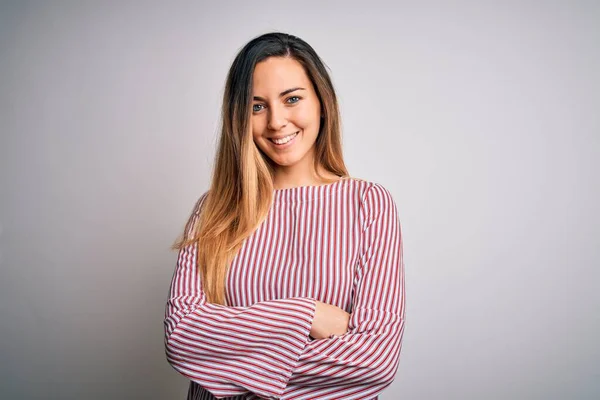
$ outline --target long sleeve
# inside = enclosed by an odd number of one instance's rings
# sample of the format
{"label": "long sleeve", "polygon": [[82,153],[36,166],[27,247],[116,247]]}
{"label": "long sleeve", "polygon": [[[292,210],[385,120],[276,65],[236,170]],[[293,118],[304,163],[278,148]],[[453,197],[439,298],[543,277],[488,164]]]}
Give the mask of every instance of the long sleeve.
{"label": "long sleeve", "polygon": [[309,342],[299,358],[288,383],[283,399],[373,399],[392,383],[398,368],[405,318],[404,270],[401,228],[397,208],[390,193],[381,185],[375,184],[366,191],[361,216],[362,234],[355,280],[355,294],[348,332],[343,335]]}
{"label": "long sleeve", "polygon": [[247,307],[224,306],[207,302],[200,277],[196,267],[197,245],[193,244],[183,248],[179,252],[176,267],[171,284],[164,318],[166,356],[168,361],[176,371],[199,384],[218,398],[241,395],[251,391],[262,398],[280,398],[292,373],[293,368],[308,342],[316,305],[314,298],[296,297],[259,302]]}

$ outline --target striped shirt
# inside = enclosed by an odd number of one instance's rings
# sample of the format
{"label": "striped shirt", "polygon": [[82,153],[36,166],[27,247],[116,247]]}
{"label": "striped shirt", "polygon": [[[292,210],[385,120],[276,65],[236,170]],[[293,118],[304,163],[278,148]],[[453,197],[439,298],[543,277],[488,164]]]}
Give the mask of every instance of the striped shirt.
{"label": "striped shirt", "polygon": [[[164,322],[166,355],[171,367],[191,380],[187,399],[208,399],[223,398],[241,400],[270,399],[375,399],[394,379],[398,368],[405,320],[404,269],[401,230],[397,207],[389,191],[380,184],[346,177],[328,185],[276,189],[268,216],[244,242],[229,267],[226,283],[227,306],[206,302],[201,280],[196,268],[196,243],[180,249],[168,297]],[[351,314],[347,333],[313,340],[310,331],[316,308],[315,300],[337,306]],[[195,218],[207,192],[200,199]]]}

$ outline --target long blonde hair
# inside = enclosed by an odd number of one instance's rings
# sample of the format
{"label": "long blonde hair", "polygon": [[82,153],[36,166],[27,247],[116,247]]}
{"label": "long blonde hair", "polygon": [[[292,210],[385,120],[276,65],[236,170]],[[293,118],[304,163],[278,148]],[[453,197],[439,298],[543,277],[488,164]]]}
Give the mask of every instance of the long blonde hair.
{"label": "long blonde hair", "polygon": [[254,143],[250,123],[252,100],[252,76],[257,63],[269,57],[290,57],[298,61],[304,68],[314,87],[320,102],[323,114],[320,130],[315,143],[315,172],[324,180],[319,168],[341,177],[348,176],[342,153],[340,112],[337,99],[331,79],[323,62],[311,46],[298,37],[284,33],[274,32],[255,37],[241,49],[234,60],[227,76],[222,106],[222,128],[212,174],[210,189],[200,197],[185,227],[183,235],[174,243],[173,249],[179,250],[188,245],[197,244],[197,265],[207,302],[226,305],[225,287],[228,267],[244,240],[265,220],[272,202],[274,164]]}

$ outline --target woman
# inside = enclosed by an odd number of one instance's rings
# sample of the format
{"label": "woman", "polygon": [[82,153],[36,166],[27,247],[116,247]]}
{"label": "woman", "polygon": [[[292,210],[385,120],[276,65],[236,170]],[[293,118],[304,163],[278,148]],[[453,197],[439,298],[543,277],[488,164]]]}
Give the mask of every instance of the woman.
{"label": "woman", "polygon": [[167,358],[172,367],[191,380],[188,399],[232,398],[237,399],[374,399],[395,379],[404,327],[404,271],[400,223],[397,208],[388,190],[379,184],[349,177],[342,158],[340,120],[336,95],[325,66],[310,45],[293,35],[271,32],[253,39],[237,54],[227,77],[222,109],[222,129],[210,189],[201,195],[180,239],[173,247],[180,250],[166,308],[165,341]]}

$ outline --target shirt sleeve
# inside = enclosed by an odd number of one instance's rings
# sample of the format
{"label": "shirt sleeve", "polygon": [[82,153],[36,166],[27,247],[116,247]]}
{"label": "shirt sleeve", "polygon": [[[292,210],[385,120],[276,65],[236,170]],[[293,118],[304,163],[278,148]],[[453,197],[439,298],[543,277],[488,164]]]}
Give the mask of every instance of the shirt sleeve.
{"label": "shirt sleeve", "polygon": [[310,341],[299,358],[282,398],[286,399],[370,399],[374,398],[393,382],[397,372],[405,321],[404,266],[401,228],[396,205],[390,193],[381,185],[375,184],[367,190],[361,214],[363,230],[355,280],[355,296],[348,330],[344,335]]}
{"label": "shirt sleeve", "polygon": [[[280,398],[296,364],[309,339],[309,335],[316,308],[315,298],[297,297],[258,302],[248,307],[225,306],[207,302],[200,276],[196,267],[197,244],[192,244],[180,249],[167,301],[164,321],[166,358],[174,369],[189,379],[195,381],[218,398],[236,396],[251,392],[263,398]],[[205,194],[199,200],[197,208],[202,204]]]}

